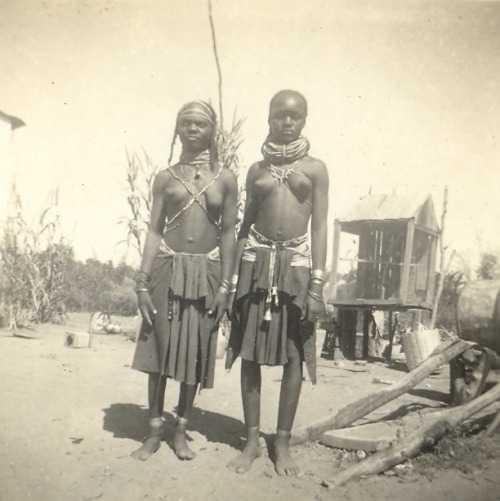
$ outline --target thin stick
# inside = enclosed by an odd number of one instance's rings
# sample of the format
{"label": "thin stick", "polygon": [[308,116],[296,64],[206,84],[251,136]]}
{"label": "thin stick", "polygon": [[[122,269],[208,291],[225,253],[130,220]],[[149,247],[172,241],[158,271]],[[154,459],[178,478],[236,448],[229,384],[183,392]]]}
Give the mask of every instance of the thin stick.
{"label": "thin stick", "polygon": [[213,48],[214,56],[218,73],[218,86],[219,100],[220,128],[223,132],[224,129],[223,122],[223,107],[222,84],[222,73],[217,49],[215,29],[214,26],[212,14],[212,7],[211,2],[212,1],[208,0],[208,5],[209,19],[211,31]]}
{"label": "thin stick", "polygon": [[448,271],[455,253],[452,252],[447,262],[446,260],[447,246],[444,245],[444,236],[448,202],[448,188],[447,186],[444,187],[443,204],[441,216],[441,231],[439,237],[440,260],[440,264],[439,268],[440,274],[433,302],[432,311],[429,328],[433,329],[436,321],[439,304],[443,289],[445,276]]}

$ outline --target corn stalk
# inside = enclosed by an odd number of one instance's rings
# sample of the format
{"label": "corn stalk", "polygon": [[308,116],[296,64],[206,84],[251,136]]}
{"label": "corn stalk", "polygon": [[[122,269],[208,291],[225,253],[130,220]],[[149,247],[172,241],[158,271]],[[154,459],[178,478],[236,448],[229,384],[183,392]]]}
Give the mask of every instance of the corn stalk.
{"label": "corn stalk", "polygon": [[128,217],[122,217],[118,223],[126,225],[127,229],[127,238],[119,243],[126,243],[128,249],[132,249],[139,255],[141,254],[148,229],[150,219],[152,203],[152,188],[155,177],[160,169],[153,161],[144,149],[142,149],[142,155],[135,152],[131,153],[126,149],[127,164],[126,179],[127,200],[130,211]]}
{"label": "corn stalk", "polygon": [[63,322],[65,318],[65,295],[63,287],[67,263],[73,250],[65,243],[61,228],[61,224],[57,209],[58,205],[58,191],[51,193],[38,221],[32,225],[28,225],[23,217],[21,200],[14,185],[11,198],[9,214],[0,243],[0,267],[1,271],[0,290],[0,311],[2,316],[8,319],[9,328],[15,330],[20,325],[31,322],[39,323],[48,322]]}

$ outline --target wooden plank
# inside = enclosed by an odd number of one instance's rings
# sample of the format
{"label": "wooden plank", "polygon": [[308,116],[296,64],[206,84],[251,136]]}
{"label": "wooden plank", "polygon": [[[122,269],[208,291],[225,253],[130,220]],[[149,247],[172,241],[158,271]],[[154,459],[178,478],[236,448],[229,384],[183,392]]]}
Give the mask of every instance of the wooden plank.
{"label": "wooden plank", "polygon": [[370,243],[373,239],[369,228],[365,228],[359,235],[358,256],[356,275],[356,296],[364,298],[366,297],[366,291],[370,281],[370,270],[374,267],[370,263],[374,263],[373,256],[370,252]]}
{"label": "wooden plank", "polygon": [[408,221],[406,239],[405,246],[403,267],[401,277],[400,291],[399,295],[402,304],[405,304],[407,299],[410,269],[411,260],[413,243],[414,233],[414,220]]}
{"label": "wooden plank", "polygon": [[435,270],[437,255],[437,249],[438,241],[437,237],[433,237],[432,240],[428,266],[429,266],[426,301],[430,304],[432,304],[434,296],[435,282]]}
{"label": "wooden plank", "polygon": [[393,321],[393,312],[389,310],[389,344],[387,350],[386,358],[391,361],[392,355],[393,342],[396,328],[398,324],[398,320],[397,316],[394,322]]}
{"label": "wooden plank", "polygon": [[369,337],[369,329],[373,318],[371,310],[364,310],[363,315],[363,334],[362,355],[363,359],[368,359]]}
{"label": "wooden plank", "polygon": [[340,351],[341,351],[343,358],[350,359],[355,359],[356,339],[357,310],[345,309],[339,309],[338,314],[338,331]]}
{"label": "wooden plank", "polygon": [[338,307],[349,308],[363,308],[370,307],[373,309],[384,310],[405,311],[409,309],[431,309],[431,305],[426,303],[420,304],[415,304],[411,303],[403,304],[397,299],[389,299],[385,300],[375,299],[354,299],[350,300],[338,299],[329,299],[328,303]]}

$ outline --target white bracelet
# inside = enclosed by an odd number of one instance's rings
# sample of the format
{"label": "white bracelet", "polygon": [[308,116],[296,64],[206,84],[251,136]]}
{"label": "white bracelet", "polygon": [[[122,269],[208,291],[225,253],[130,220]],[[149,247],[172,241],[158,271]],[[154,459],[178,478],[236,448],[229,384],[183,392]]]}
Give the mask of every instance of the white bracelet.
{"label": "white bracelet", "polygon": [[317,278],[321,280],[324,280],[324,276],[325,274],[324,270],[320,269],[313,269],[311,274],[312,278]]}

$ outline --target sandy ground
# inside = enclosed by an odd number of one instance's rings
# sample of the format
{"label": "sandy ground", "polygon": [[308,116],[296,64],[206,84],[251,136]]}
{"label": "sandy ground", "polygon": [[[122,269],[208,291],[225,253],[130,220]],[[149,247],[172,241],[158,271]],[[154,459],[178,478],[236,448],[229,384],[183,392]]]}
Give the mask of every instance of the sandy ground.
{"label": "sandy ground", "polygon": [[[128,454],[138,447],[147,430],[146,375],[129,369],[135,344],[123,335],[95,335],[91,348],[73,349],[64,346],[65,332],[86,332],[89,316],[73,315],[66,326],[43,325],[34,330],[22,330],[22,338],[0,329],[0,497],[1,501],[34,500],[186,500],[321,500],[325,499],[366,500],[404,499],[410,501],[423,500],[500,500],[500,458],[489,459],[475,475],[465,475],[457,470],[437,471],[430,478],[414,475],[407,478],[386,475],[372,476],[332,490],[320,485],[340,470],[334,449],[315,443],[295,447],[292,451],[305,473],[298,478],[282,478],[277,475],[266,449],[249,474],[237,475],[227,470],[225,464],[236,455],[242,444],[243,425],[239,388],[239,365],[229,374],[225,373],[222,359],[217,362],[215,389],[204,391],[197,397],[190,426],[191,447],[198,453],[193,462],[179,462],[168,445],[179,386],[173,382],[166,387],[166,442],[148,462],[133,460]],[[336,411],[350,402],[381,388],[373,379],[397,381],[406,374],[402,363],[389,366],[383,362],[369,362],[363,366],[348,361],[340,368],[331,361],[319,358],[317,387],[305,380],[296,422],[299,426]],[[375,412],[371,418],[406,413],[411,409],[444,405],[448,398],[449,372],[445,369],[426,379],[415,389]],[[262,432],[265,438],[274,432],[281,372],[279,368],[266,368],[263,372]]]}

